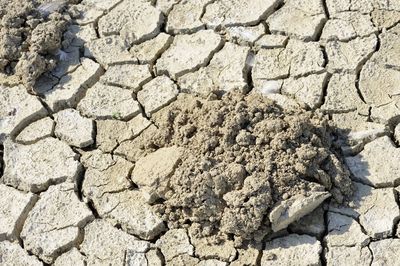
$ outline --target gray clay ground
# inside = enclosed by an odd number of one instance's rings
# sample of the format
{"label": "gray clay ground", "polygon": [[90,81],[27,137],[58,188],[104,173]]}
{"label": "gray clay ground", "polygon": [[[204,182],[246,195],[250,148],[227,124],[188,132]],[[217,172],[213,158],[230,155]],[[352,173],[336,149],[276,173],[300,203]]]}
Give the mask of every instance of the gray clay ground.
{"label": "gray clay ground", "polygon": [[[400,237],[399,222],[400,144],[400,0],[95,0],[85,0],[68,8],[73,19],[62,37],[69,40],[65,48],[69,60],[58,62],[54,69],[37,79],[33,90],[37,95],[30,94],[22,83],[0,86],[0,153],[1,157],[0,200],[0,265],[298,265],[399,265]],[[347,205],[340,205],[324,191],[277,200],[272,220],[278,221],[267,236],[242,247],[232,237],[219,242],[196,237],[200,228],[173,226],[163,221],[154,205],[163,204],[164,181],[172,177],[181,153],[178,147],[153,147],[148,154],[143,143],[152,138],[160,126],[159,116],[187,94],[211,100],[224,93],[234,90],[246,95],[261,94],[286,109],[314,110],[325,113],[335,128],[336,136],[332,144],[340,153],[349,170],[354,191]],[[246,143],[248,136],[242,134],[236,141]],[[2,75],[0,84],[10,84]]]}

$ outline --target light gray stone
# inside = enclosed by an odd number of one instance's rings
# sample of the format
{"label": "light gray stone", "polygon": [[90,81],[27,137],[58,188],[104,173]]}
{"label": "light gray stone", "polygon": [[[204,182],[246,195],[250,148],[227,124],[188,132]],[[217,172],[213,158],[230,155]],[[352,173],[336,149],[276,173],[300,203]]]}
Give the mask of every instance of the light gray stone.
{"label": "light gray stone", "polygon": [[162,108],[166,106],[175,100],[179,92],[177,87],[175,83],[166,76],[159,76],[144,85],[142,90],[137,93],[137,99],[143,107],[147,115],[150,116]]}
{"label": "light gray stone", "polygon": [[300,0],[288,0],[282,8],[272,14],[267,20],[271,33],[284,33],[287,35],[307,41],[316,40],[318,37],[327,19],[325,13],[323,5],[321,0],[302,1]]}
{"label": "light gray stone", "polygon": [[146,258],[149,265],[150,266],[161,266],[165,265],[163,263],[164,259],[162,256],[161,252],[157,249],[150,249],[146,254]]}
{"label": "light gray stone", "polygon": [[372,259],[372,255],[368,247],[361,247],[357,245],[357,246],[348,247],[348,246],[329,247],[327,251],[325,252],[326,262],[328,266],[343,265],[353,266],[366,265],[371,265]]}
{"label": "light gray stone", "polygon": [[116,65],[110,66],[100,80],[103,83],[108,85],[117,86],[133,90],[135,92],[139,91],[141,87],[152,79],[152,76],[147,65],[123,64],[121,65]]}
{"label": "light gray stone", "polygon": [[178,256],[186,254],[190,256],[194,255],[194,248],[191,244],[187,233],[185,229],[171,229],[164,234],[156,243],[157,247],[159,247],[164,257],[167,262]]}
{"label": "light gray stone", "polygon": [[297,78],[290,78],[285,80],[281,90],[282,94],[289,96],[293,98],[299,102],[304,104],[310,108],[315,109],[319,107],[322,103],[323,99],[324,89],[328,81],[328,76],[326,72],[321,74],[309,75],[309,76]]}
{"label": "light gray stone", "polygon": [[190,35],[181,35],[175,36],[174,40],[170,47],[162,54],[161,58],[157,61],[156,65],[157,75],[168,74],[171,78],[175,79],[189,72],[191,72],[207,64],[217,50],[221,47],[223,42],[220,36],[211,30],[203,30]]}
{"label": "light gray stone", "polygon": [[104,14],[104,10],[99,9],[94,6],[90,5],[89,5],[77,4],[79,5],[74,5],[72,8],[73,12],[77,15],[74,20],[75,23],[79,25],[86,25],[93,24]]}
{"label": "light gray stone", "polygon": [[201,261],[196,265],[201,266],[224,266],[229,265],[225,262],[223,262],[216,259],[210,259],[206,260],[203,260]]}
{"label": "light gray stone", "polygon": [[78,266],[84,266],[86,265],[85,258],[78,250],[78,249],[74,247],[72,249],[58,257],[55,261],[53,265],[56,266],[67,266],[71,265]]}
{"label": "light gray stone", "polygon": [[27,144],[31,144],[47,137],[48,137],[52,136],[54,129],[54,122],[50,117],[46,117],[44,118],[39,120],[32,123],[26,127],[17,135],[16,140],[18,143]]}
{"label": "light gray stone", "polygon": [[154,38],[137,45],[131,46],[130,53],[137,59],[140,64],[152,64],[160,57],[162,53],[166,51],[171,44],[173,40],[172,36],[165,33],[160,33]]}
{"label": "light gray stone", "polygon": [[185,0],[174,5],[168,15],[168,19],[166,29],[168,33],[176,34],[180,34],[185,33],[185,34],[192,33],[199,30],[204,29],[204,25],[201,20],[203,14],[203,10],[206,5],[212,1],[208,0],[199,0],[195,1]]}
{"label": "light gray stone", "polygon": [[317,237],[317,238],[321,238],[322,236],[325,232],[325,225],[324,210],[322,207],[318,207],[312,212],[301,218],[297,221],[293,222],[289,227],[292,233],[293,232],[299,234],[306,234]]}
{"label": "light gray stone", "polygon": [[80,25],[74,25],[76,24],[68,26],[67,32],[63,34],[66,36],[66,35],[71,36],[71,38],[70,45],[73,46],[78,47],[82,47],[87,43],[95,39],[97,39],[96,31],[93,24],[89,24],[84,26]]}
{"label": "light gray stone", "polygon": [[355,111],[358,107],[363,105],[362,101],[358,94],[356,84],[357,75],[339,73],[341,74],[335,74],[330,78],[324,103],[321,107],[321,109],[329,113],[342,112]]}
{"label": "light gray stone", "polygon": [[265,248],[262,255],[261,262],[261,266],[267,266],[272,265],[276,266],[295,265],[320,265],[320,256],[322,249],[320,242],[316,238],[306,235],[302,235],[292,234],[281,238],[277,238],[271,241],[266,243]]}
{"label": "light gray stone", "polygon": [[89,146],[94,143],[94,126],[93,121],[87,118],[82,117],[79,112],[74,109],[66,109],[54,114],[54,117],[56,124],[54,132],[56,136],[70,145],[76,147],[83,148]]}
{"label": "light gray stone", "polygon": [[369,236],[365,235],[362,230],[361,227],[356,220],[348,216],[337,213],[332,212],[328,212],[327,219],[327,235],[323,238],[329,248],[333,247],[342,246],[352,247],[357,245],[362,247],[367,246],[370,240]]}
{"label": "light gray stone", "polygon": [[117,34],[119,34],[126,43],[131,44],[136,44],[150,39],[156,36],[160,30],[160,26],[163,21],[163,14],[149,3],[141,0],[136,1],[124,0],[99,20],[98,24],[100,36],[107,36]]}
{"label": "light gray stone", "polygon": [[284,48],[286,45],[289,38],[288,37],[288,36],[281,35],[277,35],[267,34],[258,39],[255,43],[256,47],[265,49],[280,48]]}
{"label": "light gray stone", "polygon": [[47,189],[51,184],[60,183],[66,181],[74,182],[81,170],[81,166],[78,160],[78,155],[66,144],[54,138],[47,138],[30,145],[17,144],[10,141],[6,141],[4,147],[4,159],[6,167],[4,171],[3,182],[8,185],[24,191],[39,192]]}
{"label": "light gray stone", "polygon": [[159,198],[163,198],[164,195],[168,188],[169,179],[174,172],[180,161],[182,149],[175,146],[162,148],[138,160],[135,167],[132,172],[131,179],[143,191],[146,198],[150,203]]}
{"label": "light gray stone", "polygon": [[86,205],[79,200],[74,188],[74,184],[68,183],[58,185],[49,187],[47,191],[41,194],[40,198],[29,214],[24,225],[21,233],[21,237],[24,242],[24,247],[47,263],[53,263],[55,258],[65,251],[78,244],[79,240],[79,230],[94,218],[93,214]]}
{"label": "light gray stone", "polygon": [[87,58],[83,58],[85,59],[81,59],[81,65],[76,70],[69,74],[62,77],[57,85],[50,90],[41,92],[44,96],[45,101],[50,108],[55,112],[67,108],[75,108],[78,103],[82,98],[85,94],[86,90],[94,84],[99,78],[103,74],[103,70],[100,65],[93,61]]}
{"label": "light gray stone", "polygon": [[372,252],[373,256],[373,260],[371,266],[388,265],[397,265],[398,263],[397,257],[397,253],[400,248],[400,240],[398,239],[383,239],[385,240],[381,240],[374,242],[372,242],[369,246]]}
{"label": "light gray stone", "polygon": [[215,54],[209,65],[195,72],[186,74],[178,79],[178,83],[182,91],[206,97],[213,92],[228,92],[236,89],[243,93],[247,91],[248,87],[247,82],[247,74],[250,68],[245,64],[249,56],[249,48],[243,47],[227,42],[222,50]]}
{"label": "light gray stone", "polygon": [[106,85],[99,83],[97,83],[88,90],[84,98],[79,103],[77,107],[81,114],[88,117],[96,119],[110,119],[127,120],[131,119],[140,113],[140,108],[138,102],[134,100],[131,90],[124,89],[119,87]]}
{"label": "light gray stone", "polygon": [[166,264],[168,266],[197,266],[200,260],[198,258],[192,257],[188,255],[182,255],[177,257],[176,257]]}
{"label": "light gray stone", "polygon": [[272,209],[269,215],[269,218],[271,222],[271,227],[274,232],[276,232],[286,228],[293,222],[298,220],[304,216],[310,213],[322,203],[326,199],[330,197],[330,194],[327,192],[314,192],[307,196],[300,195],[298,196],[294,196],[288,200],[284,200],[280,202],[274,207]]}
{"label": "light gray stone", "polygon": [[0,241],[8,240],[13,241],[17,240],[20,232],[27,216],[29,212],[37,201],[37,195],[30,193],[24,193],[0,183],[0,194],[2,195],[0,198]]}
{"label": "light gray stone", "polygon": [[15,135],[30,123],[43,117],[48,113],[44,107],[37,98],[27,93],[25,88],[19,86],[17,87],[6,87],[0,86],[1,93],[0,94],[0,143],[4,143],[3,142],[5,138],[11,135]]}
{"label": "light gray stone", "polygon": [[0,261],[3,266],[13,266],[17,265],[32,266],[42,266],[43,264],[42,262],[38,260],[35,256],[30,255],[16,243],[14,243],[7,241],[2,241],[4,242],[0,242]]}
{"label": "light gray stone", "polygon": [[238,258],[230,264],[232,266],[257,265],[259,257],[260,257],[261,249],[261,248],[246,247],[245,249],[238,249]]}
{"label": "light gray stone", "polygon": [[265,28],[263,24],[260,24],[256,26],[251,26],[245,27],[243,26],[229,27],[225,29],[226,33],[226,38],[232,42],[239,43],[237,44],[243,45],[247,45],[245,46],[251,45],[263,35],[265,34]]}
{"label": "light gray stone", "polygon": [[87,258],[87,265],[124,265],[126,254],[130,254],[131,252],[144,253],[150,248],[150,243],[145,241],[138,240],[137,238],[122,231],[114,227],[104,220],[96,220],[85,227],[85,236],[80,248]]}
{"label": "light gray stone", "polygon": [[400,167],[397,162],[400,157],[400,151],[392,142],[389,137],[384,136],[365,145],[363,151],[359,154],[353,157],[346,157],[345,160],[351,172],[358,181],[375,187],[393,187],[399,185],[400,179]]}
{"label": "light gray stone", "polygon": [[328,63],[327,65],[328,71],[334,72],[339,71],[347,71],[355,73],[359,70],[362,65],[371,55],[375,51],[377,44],[377,39],[375,35],[364,38],[359,38],[346,42],[332,41],[328,42],[326,46],[326,50],[328,58]]}
{"label": "light gray stone", "polygon": [[281,1],[279,0],[256,0],[249,2],[245,0],[221,0],[219,1],[215,1],[210,4],[206,6],[205,12],[202,21],[204,22],[210,27],[214,28],[220,26],[248,26],[257,24],[263,19],[270,15]]}

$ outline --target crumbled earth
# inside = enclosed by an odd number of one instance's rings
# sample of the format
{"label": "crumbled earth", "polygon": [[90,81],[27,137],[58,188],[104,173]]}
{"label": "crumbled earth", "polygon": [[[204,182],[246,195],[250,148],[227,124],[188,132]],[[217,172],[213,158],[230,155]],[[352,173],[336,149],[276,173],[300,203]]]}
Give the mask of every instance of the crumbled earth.
{"label": "crumbled earth", "polygon": [[400,114],[400,2],[396,0],[36,0],[24,1],[0,0],[0,195],[0,265],[174,265],[396,265],[400,246],[399,174]]}

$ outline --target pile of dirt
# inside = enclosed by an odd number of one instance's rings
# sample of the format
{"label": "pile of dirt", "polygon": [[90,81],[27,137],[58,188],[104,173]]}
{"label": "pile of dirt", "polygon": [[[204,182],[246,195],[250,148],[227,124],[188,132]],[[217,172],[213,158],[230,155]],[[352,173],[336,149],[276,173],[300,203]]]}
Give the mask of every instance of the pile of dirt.
{"label": "pile of dirt", "polygon": [[8,0],[0,0],[0,84],[10,85],[17,84],[24,84],[29,89],[33,86],[37,78],[45,72],[53,69],[58,59],[66,55],[61,49],[63,44],[62,39],[63,33],[66,29],[70,16],[63,13],[68,4],[78,2],[76,1],[66,1],[26,0],[22,1]]}
{"label": "pile of dirt", "polygon": [[321,114],[302,110],[284,110],[264,97],[257,95],[244,96],[236,93],[224,95],[221,100],[206,100],[183,94],[174,103],[156,114],[153,118],[158,130],[151,138],[143,139],[143,149],[154,149],[176,145],[184,149],[181,162],[170,179],[168,191],[163,199],[153,206],[171,228],[185,227],[190,229],[192,234],[203,237],[211,236],[222,239],[233,238],[238,241],[258,239],[270,232],[268,214],[276,203],[300,194],[307,196],[310,192],[321,191],[329,191],[337,202],[342,202],[352,194],[352,189],[349,172],[335,154],[331,145],[331,130],[328,122]]}

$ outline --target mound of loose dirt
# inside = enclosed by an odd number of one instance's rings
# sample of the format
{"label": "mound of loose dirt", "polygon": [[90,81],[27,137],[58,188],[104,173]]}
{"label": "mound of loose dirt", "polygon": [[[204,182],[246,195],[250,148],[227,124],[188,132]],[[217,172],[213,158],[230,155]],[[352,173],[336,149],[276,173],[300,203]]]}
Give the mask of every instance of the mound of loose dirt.
{"label": "mound of loose dirt", "polygon": [[224,239],[234,236],[237,241],[256,239],[270,232],[268,215],[272,207],[279,202],[300,194],[305,195],[318,191],[329,191],[337,202],[341,202],[352,193],[351,184],[348,171],[335,154],[331,147],[330,127],[327,120],[321,114],[300,110],[284,110],[262,96],[255,95],[245,96],[237,94],[227,94],[220,100],[204,100],[188,95],[181,95],[176,102],[155,115],[154,120],[159,130],[152,138],[143,139],[143,147],[155,149],[174,145],[184,148],[181,162],[170,179],[168,188],[164,198],[154,206],[171,228],[188,227],[198,236],[220,236]]}

